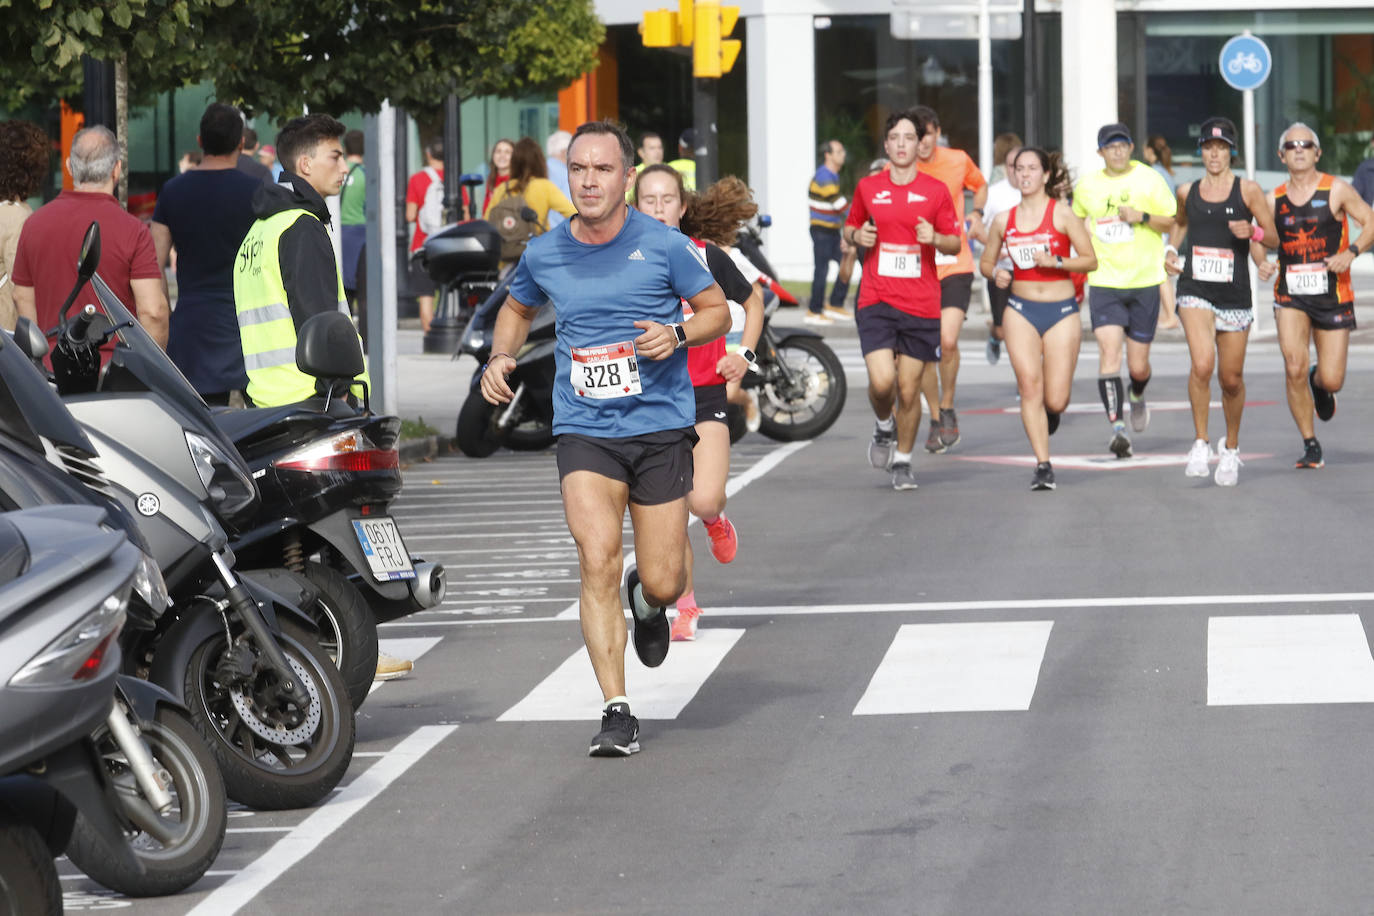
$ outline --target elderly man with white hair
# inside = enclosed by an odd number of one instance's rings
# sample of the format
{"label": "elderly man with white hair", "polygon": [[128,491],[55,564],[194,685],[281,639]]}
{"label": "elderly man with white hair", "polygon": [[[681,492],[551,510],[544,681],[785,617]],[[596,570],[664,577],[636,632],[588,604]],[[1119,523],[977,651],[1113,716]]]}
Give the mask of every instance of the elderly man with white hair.
{"label": "elderly man with white hair", "polygon": [[[567,153],[572,135],[567,130],[558,130],[550,135],[546,141],[545,151],[547,162],[548,177],[570,200],[572,196],[568,179]],[[553,229],[565,220],[564,216],[551,209],[548,214],[548,228]]]}
{"label": "elderly man with white hair", "polygon": [[[99,222],[101,235],[100,276],[160,346],[167,345],[170,312],[163,277],[149,229],[122,206],[113,194],[123,168],[115,135],[104,126],[92,126],[75,133],[67,165],[74,182],[74,190],[63,190],[57,198],[37,210],[25,223],[19,239],[13,275],[15,304],[19,315],[28,317],[46,331],[56,325],[59,309],[77,279],[77,262],[83,237],[91,221]],[[76,299],[77,303],[95,302],[95,294],[87,284]]]}

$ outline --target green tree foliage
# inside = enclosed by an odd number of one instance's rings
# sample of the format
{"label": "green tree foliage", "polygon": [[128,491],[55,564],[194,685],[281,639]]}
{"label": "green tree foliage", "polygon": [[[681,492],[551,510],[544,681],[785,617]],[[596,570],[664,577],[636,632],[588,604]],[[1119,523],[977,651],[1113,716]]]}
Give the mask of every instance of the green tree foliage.
{"label": "green tree foliage", "polygon": [[290,117],[307,107],[315,111],[377,110],[384,99],[418,113],[437,108],[447,94],[515,96],[560,88],[593,67],[605,32],[588,0],[300,0],[116,0],[97,5],[85,0],[0,0],[0,104],[13,109],[31,100],[80,97],[82,53],[110,61],[127,54],[131,100],[143,101],[165,90],[210,80],[219,98],[255,111]]}

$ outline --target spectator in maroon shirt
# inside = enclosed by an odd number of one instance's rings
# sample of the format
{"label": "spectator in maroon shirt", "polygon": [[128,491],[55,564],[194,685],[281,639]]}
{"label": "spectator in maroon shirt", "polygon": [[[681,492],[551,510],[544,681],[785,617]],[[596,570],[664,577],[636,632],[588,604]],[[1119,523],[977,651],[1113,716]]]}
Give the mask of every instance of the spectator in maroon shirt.
{"label": "spectator in maroon shirt", "polygon": [[[113,192],[123,167],[114,134],[102,125],[83,129],[74,136],[68,164],[76,189],[62,191],[57,198],[37,210],[25,223],[20,235],[13,275],[15,304],[19,315],[28,317],[46,332],[56,325],[60,307],[77,279],[77,262],[83,236],[92,220],[101,224],[101,257],[97,272],[118,298],[133,312],[144,329],[165,349],[168,337],[169,309],[163,278],[149,229],[120,205]],[[88,283],[76,299],[75,306],[97,301]]]}

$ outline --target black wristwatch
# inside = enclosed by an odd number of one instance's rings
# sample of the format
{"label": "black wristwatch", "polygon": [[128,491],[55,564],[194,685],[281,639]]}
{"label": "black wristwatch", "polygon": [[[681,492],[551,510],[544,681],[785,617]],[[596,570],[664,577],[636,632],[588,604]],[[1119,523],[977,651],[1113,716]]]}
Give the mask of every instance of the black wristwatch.
{"label": "black wristwatch", "polygon": [[1064,260],[1062,255],[1056,255],[1056,264],[1057,268],[1062,270],[1064,267]]}
{"label": "black wristwatch", "polygon": [[1142,211],[1141,219],[1139,220],[1139,224],[1142,225],[1148,224],[1152,216],[1147,212]]}
{"label": "black wristwatch", "polygon": [[1352,243],[1348,249],[1354,256],[1358,257],[1362,253],[1356,244]]}
{"label": "black wristwatch", "polygon": [[747,361],[751,366],[756,364],[757,360],[755,352],[747,347],[741,346],[735,352]]}
{"label": "black wristwatch", "polygon": [[680,323],[670,323],[667,327],[671,328],[676,338],[676,343],[675,348],[681,348],[686,345],[686,335],[685,330]]}

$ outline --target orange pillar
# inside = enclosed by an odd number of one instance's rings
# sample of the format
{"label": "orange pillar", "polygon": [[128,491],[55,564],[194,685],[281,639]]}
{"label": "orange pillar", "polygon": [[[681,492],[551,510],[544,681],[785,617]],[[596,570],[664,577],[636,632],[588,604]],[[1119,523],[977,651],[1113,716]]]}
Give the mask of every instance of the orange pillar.
{"label": "orange pillar", "polygon": [[63,179],[63,190],[70,190],[75,186],[67,164],[74,136],[84,125],[84,114],[72,110],[64,100],[60,105],[60,150]]}
{"label": "orange pillar", "polygon": [[571,132],[585,121],[618,117],[617,61],[607,47],[603,46],[599,51],[598,66],[580,77],[558,94],[559,112],[559,128]]}

